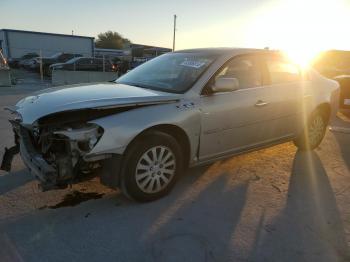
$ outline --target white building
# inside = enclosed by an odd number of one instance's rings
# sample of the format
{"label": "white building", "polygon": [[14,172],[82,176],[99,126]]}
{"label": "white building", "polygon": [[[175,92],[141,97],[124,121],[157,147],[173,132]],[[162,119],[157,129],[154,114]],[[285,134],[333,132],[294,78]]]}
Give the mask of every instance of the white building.
{"label": "white building", "polygon": [[80,54],[84,56],[93,56],[94,52],[94,38],[90,37],[71,35],[48,33],[39,32],[4,29],[0,29],[0,47],[3,51],[4,56],[7,58],[18,58],[29,53],[36,53],[43,56],[49,56],[61,52]]}
{"label": "white building", "polygon": [[112,49],[96,48],[95,46],[94,52],[94,56],[97,57],[103,57],[111,59],[116,58],[123,59],[127,59],[131,57],[131,52],[130,50],[118,49]]}

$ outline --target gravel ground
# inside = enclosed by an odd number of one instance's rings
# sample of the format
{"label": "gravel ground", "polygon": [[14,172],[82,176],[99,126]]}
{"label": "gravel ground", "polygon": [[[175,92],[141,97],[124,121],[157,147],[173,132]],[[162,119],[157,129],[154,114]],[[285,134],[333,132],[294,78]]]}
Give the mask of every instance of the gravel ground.
{"label": "gravel ground", "polygon": [[[19,158],[15,157],[11,174],[1,171],[0,178],[0,261],[177,261],[346,261],[350,261],[350,133],[350,122],[344,116],[343,120],[333,118],[331,126],[336,126],[342,132],[327,132],[326,138],[318,149],[311,153],[298,152],[291,142],[220,161],[208,166],[188,170],[170,195],[158,201],[145,204],[134,203],[123,197],[120,192],[111,190],[101,185],[97,179],[75,185],[70,189],[40,192]],[[16,88],[0,90],[0,107],[14,103],[28,90],[32,91],[38,85],[21,82]],[[6,113],[0,111],[0,148],[12,145],[12,136]]]}

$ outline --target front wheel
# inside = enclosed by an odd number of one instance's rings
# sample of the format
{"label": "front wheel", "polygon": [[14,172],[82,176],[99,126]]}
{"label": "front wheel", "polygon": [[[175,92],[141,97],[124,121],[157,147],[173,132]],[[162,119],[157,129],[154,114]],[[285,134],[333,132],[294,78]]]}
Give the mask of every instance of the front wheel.
{"label": "front wheel", "polygon": [[304,150],[312,150],[319,146],[323,139],[324,138],[327,126],[327,117],[326,117],[319,111],[315,111],[311,116],[308,122],[301,135],[294,140],[294,143],[299,149]]}
{"label": "front wheel", "polygon": [[124,194],[137,201],[143,202],[156,200],[168,194],[174,186],[183,166],[183,161],[180,147],[176,140],[171,136],[162,132],[155,131],[145,134],[134,142],[127,151],[125,158],[125,166],[121,181],[121,188]]}

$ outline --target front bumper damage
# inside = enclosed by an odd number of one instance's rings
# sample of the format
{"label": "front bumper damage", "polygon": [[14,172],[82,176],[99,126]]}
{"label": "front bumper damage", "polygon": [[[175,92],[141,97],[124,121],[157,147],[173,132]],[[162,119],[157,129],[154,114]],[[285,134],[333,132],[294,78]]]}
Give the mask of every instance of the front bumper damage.
{"label": "front bumper damage", "polygon": [[0,169],[9,172],[11,169],[11,167],[13,159],[14,156],[19,153],[20,148],[19,144],[16,144],[16,145],[10,148],[5,147],[5,150],[3,158]]}
{"label": "front bumper damage", "polygon": [[15,155],[19,153],[20,149],[19,141],[18,130],[15,130],[16,128],[18,129],[18,127],[17,122],[13,120],[9,120],[13,128],[14,135],[14,139],[15,145],[10,148],[5,147],[5,151],[3,156],[3,160],[2,160],[0,169],[9,172],[11,169],[13,159]]}
{"label": "front bumper damage", "polygon": [[20,154],[23,161],[26,166],[32,175],[38,179],[41,183],[39,184],[42,190],[45,191],[54,188],[58,187],[57,183],[58,171],[47,163],[43,157],[39,154],[30,142],[30,138],[28,132],[22,129],[20,132]]}
{"label": "front bumper damage", "polygon": [[15,146],[9,149],[6,148],[1,167],[2,170],[10,171],[11,167],[11,163],[15,154],[20,153],[22,159],[25,165],[33,176],[40,182],[39,186],[42,191],[67,187],[68,185],[82,180],[89,177],[89,173],[99,166],[99,161],[106,159],[110,155],[102,155],[85,161],[85,157],[98,140],[101,135],[101,131],[98,127],[68,128],[61,130],[40,131],[40,134],[35,135],[35,131],[23,126],[18,121],[10,120],[13,128],[15,140]]}

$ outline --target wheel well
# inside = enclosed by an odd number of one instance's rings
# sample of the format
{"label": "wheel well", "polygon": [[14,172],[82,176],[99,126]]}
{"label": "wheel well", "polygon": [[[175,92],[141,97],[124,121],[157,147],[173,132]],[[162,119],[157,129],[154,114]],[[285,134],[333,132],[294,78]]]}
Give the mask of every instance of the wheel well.
{"label": "wheel well", "polygon": [[328,122],[330,117],[331,112],[331,108],[330,104],[326,103],[323,103],[318,106],[317,107],[315,111],[319,111],[324,117],[324,121],[325,119],[327,123]]}
{"label": "wheel well", "polygon": [[190,152],[191,150],[189,138],[183,129],[175,125],[167,124],[163,124],[155,126],[146,129],[136,136],[129,144],[129,145],[141,137],[146,133],[153,131],[159,131],[167,134],[175,138],[178,143],[179,144],[184,156],[184,166],[187,167],[189,163],[190,157]]}

